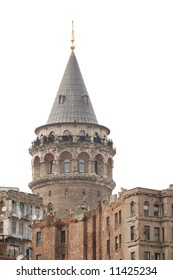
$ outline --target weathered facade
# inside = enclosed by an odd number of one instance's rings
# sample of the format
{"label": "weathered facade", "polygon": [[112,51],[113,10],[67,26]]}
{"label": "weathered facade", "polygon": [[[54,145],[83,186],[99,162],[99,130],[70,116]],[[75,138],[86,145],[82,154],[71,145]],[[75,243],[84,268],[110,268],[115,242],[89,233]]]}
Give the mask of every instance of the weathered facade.
{"label": "weathered facade", "polygon": [[173,190],[171,187],[161,191],[142,188],[136,188],[129,190],[124,190],[120,193],[118,198],[115,196],[111,197],[112,201],[103,203],[102,201],[98,202],[97,206],[95,210],[77,215],[72,215],[67,219],[56,220],[54,213],[50,213],[44,221],[33,223],[33,241],[32,246],[33,252],[32,259],[54,259],[85,260],[148,260],[173,260]]}
{"label": "weathered facade", "polygon": [[6,188],[2,187],[4,188],[0,188],[0,253],[1,259],[9,259],[7,258],[15,259],[19,258],[26,259],[31,259],[31,232],[32,221],[36,219],[43,219],[44,210],[42,198],[36,195],[28,193],[21,192],[16,188]]}

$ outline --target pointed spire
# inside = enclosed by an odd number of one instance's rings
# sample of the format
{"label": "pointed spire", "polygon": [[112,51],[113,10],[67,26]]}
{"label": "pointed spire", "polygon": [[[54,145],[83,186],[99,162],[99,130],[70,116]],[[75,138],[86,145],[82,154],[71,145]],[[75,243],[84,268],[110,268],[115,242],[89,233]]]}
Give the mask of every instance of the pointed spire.
{"label": "pointed spire", "polygon": [[91,123],[98,124],[93,107],[92,106],[85,84],[74,52],[72,51],[64,73],[60,86],[49,116],[47,124],[56,123],[74,122]]}
{"label": "pointed spire", "polygon": [[74,43],[75,40],[74,37],[74,21],[72,21],[72,30],[71,41],[72,43],[71,48],[72,52],[75,48]]}

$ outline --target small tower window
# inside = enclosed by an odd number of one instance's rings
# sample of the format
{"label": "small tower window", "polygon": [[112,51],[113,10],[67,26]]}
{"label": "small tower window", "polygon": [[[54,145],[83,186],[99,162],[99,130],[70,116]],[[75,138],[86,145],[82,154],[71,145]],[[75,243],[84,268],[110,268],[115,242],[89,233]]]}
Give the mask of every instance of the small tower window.
{"label": "small tower window", "polygon": [[48,212],[49,212],[53,211],[53,207],[52,203],[49,203],[48,206]]}
{"label": "small tower window", "polygon": [[65,101],[66,96],[64,95],[59,95],[59,104],[63,104]]}
{"label": "small tower window", "polygon": [[70,160],[69,159],[65,159],[64,162],[64,171],[65,173],[69,173],[70,171]]}
{"label": "small tower window", "polygon": [[66,188],[64,193],[66,197],[68,194],[68,189]]}
{"label": "small tower window", "polygon": [[86,192],[84,188],[82,191],[82,195],[85,196],[86,194]]}
{"label": "small tower window", "polygon": [[82,95],[83,102],[86,104],[88,104],[88,95],[84,95],[83,97]]}

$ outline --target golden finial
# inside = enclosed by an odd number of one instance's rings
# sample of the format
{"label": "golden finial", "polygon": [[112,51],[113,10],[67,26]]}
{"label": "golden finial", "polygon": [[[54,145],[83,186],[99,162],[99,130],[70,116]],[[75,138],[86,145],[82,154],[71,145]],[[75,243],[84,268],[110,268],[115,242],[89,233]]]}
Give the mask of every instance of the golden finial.
{"label": "golden finial", "polygon": [[72,20],[72,33],[71,40],[72,44],[71,46],[72,52],[75,48],[74,43],[74,23]]}

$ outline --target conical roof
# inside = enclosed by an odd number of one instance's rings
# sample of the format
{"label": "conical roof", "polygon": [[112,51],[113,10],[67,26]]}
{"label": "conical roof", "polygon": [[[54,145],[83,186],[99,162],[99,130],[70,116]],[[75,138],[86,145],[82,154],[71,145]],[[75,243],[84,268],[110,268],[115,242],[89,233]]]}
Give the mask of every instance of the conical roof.
{"label": "conical roof", "polygon": [[88,93],[77,61],[76,57],[73,50],[72,51],[64,73],[60,86],[53,105],[48,119],[47,124],[58,123],[74,122],[87,123],[91,123],[98,124]]}

